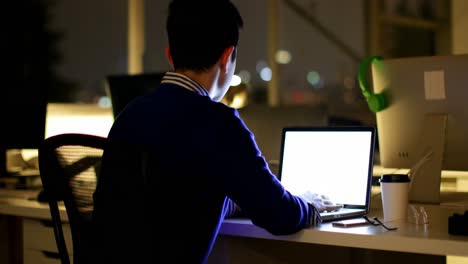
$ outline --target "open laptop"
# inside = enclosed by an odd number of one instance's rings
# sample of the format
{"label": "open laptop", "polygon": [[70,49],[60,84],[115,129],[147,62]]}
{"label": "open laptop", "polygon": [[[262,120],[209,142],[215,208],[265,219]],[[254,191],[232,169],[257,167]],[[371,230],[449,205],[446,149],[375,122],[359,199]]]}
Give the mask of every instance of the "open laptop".
{"label": "open laptop", "polygon": [[319,194],[327,195],[333,203],[343,204],[343,208],[337,211],[320,213],[324,222],[356,217],[366,215],[370,209],[370,199],[372,183],[372,176],[375,136],[375,128],[368,126],[343,126],[341,127],[289,127],[283,128],[281,153],[279,173],[279,178],[285,188],[293,194],[300,195],[308,191]]}

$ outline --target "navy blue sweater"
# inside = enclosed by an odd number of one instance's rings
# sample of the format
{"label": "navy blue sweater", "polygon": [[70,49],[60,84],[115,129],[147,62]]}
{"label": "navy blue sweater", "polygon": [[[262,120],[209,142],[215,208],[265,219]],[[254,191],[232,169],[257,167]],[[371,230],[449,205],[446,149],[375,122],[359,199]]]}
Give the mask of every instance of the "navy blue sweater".
{"label": "navy blue sweater", "polygon": [[158,89],[151,94],[134,100],[117,118],[108,136],[109,140],[143,146],[151,152],[145,162],[150,164],[146,178],[142,179],[142,174],[131,170],[133,161],[110,149],[105,151],[100,178],[95,196],[94,222],[96,229],[96,239],[99,255],[109,261],[141,261],[147,263],[204,263],[208,257],[223,219],[231,214],[236,203],[253,223],[276,235],[294,233],[309,225],[314,212],[307,203],[285,190],[270,170],[255,142],[254,136],[246,126],[235,109],[211,100],[204,89],[189,82],[184,88],[176,83],[186,78],[169,73]]}

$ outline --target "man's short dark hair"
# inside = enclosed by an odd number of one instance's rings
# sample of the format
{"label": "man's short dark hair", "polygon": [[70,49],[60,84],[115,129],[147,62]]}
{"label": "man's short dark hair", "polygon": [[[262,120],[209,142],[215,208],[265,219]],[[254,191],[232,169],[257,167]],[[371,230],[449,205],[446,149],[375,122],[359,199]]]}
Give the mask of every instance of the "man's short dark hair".
{"label": "man's short dark hair", "polygon": [[[198,71],[202,71],[207,69],[214,65],[220,57],[225,49],[231,46],[237,47],[239,36],[239,30],[243,25],[243,21],[237,8],[228,0],[173,0],[169,6],[169,13],[166,26],[168,36],[170,51],[175,69],[188,69]],[[232,58],[235,59],[235,51]]]}

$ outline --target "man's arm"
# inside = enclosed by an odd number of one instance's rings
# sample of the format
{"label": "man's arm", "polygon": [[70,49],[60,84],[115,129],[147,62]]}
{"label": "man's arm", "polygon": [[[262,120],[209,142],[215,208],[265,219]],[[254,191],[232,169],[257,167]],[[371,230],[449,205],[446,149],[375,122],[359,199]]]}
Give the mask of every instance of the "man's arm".
{"label": "man's arm", "polygon": [[303,199],[288,192],[271,172],[256,143],[254,137],[237,115],[237,110],[234,115],[224,116],[222,129],[219,133],[220,137],[218,155],[214,155],[213,165],[217,171],[223,171],[223,175],[221,185],[227,194],[255,224],[274,234],[280,235],[294,233],[303,228],[318,224],[321,220],[314,206],[308,203]]}

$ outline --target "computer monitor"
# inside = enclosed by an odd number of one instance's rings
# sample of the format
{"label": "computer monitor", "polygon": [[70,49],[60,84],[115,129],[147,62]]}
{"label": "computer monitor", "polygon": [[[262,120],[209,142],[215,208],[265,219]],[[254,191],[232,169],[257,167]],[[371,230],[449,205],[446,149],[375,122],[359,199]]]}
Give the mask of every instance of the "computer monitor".
{"label": "computer monitor", "polygon": [[128,103],[138,96],[144,95],[150,92],[155,90],[159,85],[165,73],[166,72],[156,72],[152,73],[147,73],[127,75],[113,75],[107,76],[107,81],[106,92],[111,99],[113,112],[115,118],[125,107]]}
{"label": "computer monitor", "polygon": [[388,101],[388,107],[376,113],[381,166],[391,168],[420,168],[413,173],[410,195],[410,201],[428,203],[440,203],[440,197],[441,170],[455,170],[468,171],[468,54],[463,55],[418,57],[391,59],[383,59],[372,64],[372,76],[374,93],[383,93]]}
{"label": "computer monitor", "polygon": [[238,110],[240,115],[247,126],[255,136],[256,142],[266,160],[270,163],[272,169],[275,173],[280,159],[281,153],[281,144],[282,132],[284,127],[299,126],[325,126],[327,122],[326,108],[321,106],[295,105],[282,105],[273,107],[266,104],[250,104]]}
{"label": "computer monitor", "polygon": [[95,135],[103,137],[107,137],[114,120],[112,109],[108,107],[102,107],[94,103],[49,103],[47,106],[47,113],[45,139],[59,134],[70,133],[81,133]]}

